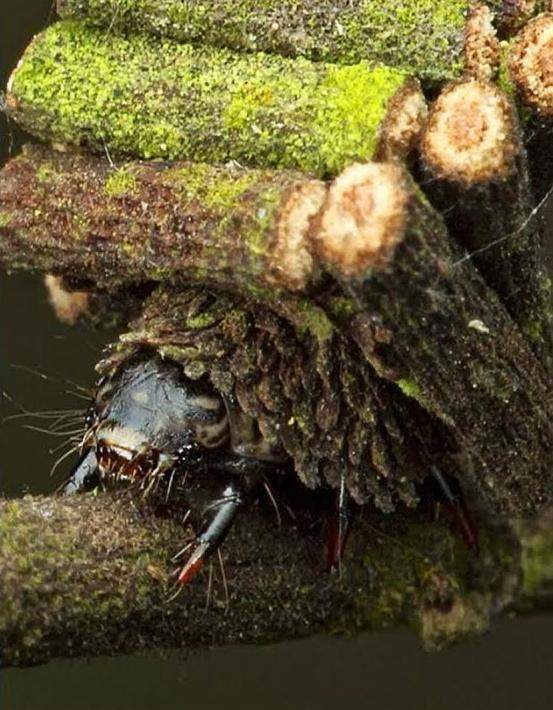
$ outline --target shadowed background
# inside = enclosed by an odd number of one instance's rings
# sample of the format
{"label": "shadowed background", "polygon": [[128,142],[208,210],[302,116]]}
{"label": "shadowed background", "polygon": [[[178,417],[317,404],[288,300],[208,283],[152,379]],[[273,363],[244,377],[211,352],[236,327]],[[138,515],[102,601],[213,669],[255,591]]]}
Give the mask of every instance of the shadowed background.
{"label": "shadowed background", "polygon": [[[176,654],[83,661],[59,662],[35,669],[0,671],[0,707],[4,710],[134,710],[192,708],[196,710],[245,708],[284,709],[368,708],[426,710],[523,710],[550,710],[553,706],[553,617],[538,617],[501,625],[489,636],[436,655],[425,655],[407,632],[361,636],[350,640],[320,638],[268,647],[228,648],[194,654],[187,658]],[[93,384],[93,365],[109,335],[81,327],[72,329],[57,322],[48,306],[40,279],[20,276],[8,278],[0,274],[0,389],[9,399],[0,396],[0,418],[17,412],[20,405],[34,411],[79,408],[85,403],[73,393]],[[47,474],[57,456],[49,452],[61,441],[24,428],[24,423],[41,426],[40,419],[8,421],[0,425],[0,492],[8,496],[52,491],[67,469],[62,466],[53,480]],[[51,14],[51,0],[2,0],[0,7],[0,85],[4,87],[8,75],[31,36],[47,22]],[[21,142],[23,136],[0,117],[0,165]]]}

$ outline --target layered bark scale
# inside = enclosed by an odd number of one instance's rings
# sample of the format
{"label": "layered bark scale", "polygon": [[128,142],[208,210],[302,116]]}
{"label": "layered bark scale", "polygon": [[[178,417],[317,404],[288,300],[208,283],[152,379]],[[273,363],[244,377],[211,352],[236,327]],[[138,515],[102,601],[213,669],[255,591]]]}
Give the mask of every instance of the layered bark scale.
{"label": "layered bark scale", "polygon": [[324,486],[338,489],[343,481],[357,504],[373,501],[382,511],[391,512],[400,503],[416,506],[420,495],[413,483],[425,479],[431,461],[451,468],[456,444],[444,425],[391,383],[377,376],[353,340],[333,325],[330,311],[341,306],[340,297],[326,301],[324,309],[304,297],[282,296],[265,305],[203,290],[175,291],[160,288],[148,301],[143,313],[113,347],[111,354],[97,366],[101,376],[108,376],[140,353],[147,358],[156,353],[180,364],[185,374],[192,379],[209,378],[221,395],[256,422],[268,443],[284,450],[290,458],[290,469],[309,489]]}

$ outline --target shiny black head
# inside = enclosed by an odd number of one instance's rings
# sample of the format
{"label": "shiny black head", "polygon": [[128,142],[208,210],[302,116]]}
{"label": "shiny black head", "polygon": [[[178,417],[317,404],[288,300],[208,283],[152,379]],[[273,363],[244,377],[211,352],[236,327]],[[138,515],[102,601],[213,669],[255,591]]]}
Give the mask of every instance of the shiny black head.
{"label": "shiny black head", "polygon": [[179,365],[157,357],[133,359],[119,367],[114,374],[102,380],[99,384],[94,402],[87,419],[88,428],[83,441],[83,449],[94,449],[101,477],[135,481],[162,474],[177,466],[185,466],[188,460],[197,456],[202,449],[214,449],[223,446],[229,440],[229,428],[227,412],[222,399],[208,383],[193,381],[185,377]]}

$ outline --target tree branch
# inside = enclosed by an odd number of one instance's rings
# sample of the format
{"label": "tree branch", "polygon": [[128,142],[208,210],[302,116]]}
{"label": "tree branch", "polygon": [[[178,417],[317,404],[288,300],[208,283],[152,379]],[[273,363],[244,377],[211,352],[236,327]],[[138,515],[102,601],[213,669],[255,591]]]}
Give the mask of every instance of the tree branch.
{"label": "tree branch", "polygon": [[176,600],[168,603],[171,557],[183,542],[183,527],[171,519],[161,519],[141,510],[128,497],[103,494],[60,498],[31,497],[0,503],[0,638],[3,666],[38,664],[58,656],[86,656],[168,646],[191,648],[216,644],[267,642],[295,638],[318,632],[353,632],[407,623],[416,628],[426,648],[434,648],[487,629],[493,617],[504,610],[542,608],[553,602],[553,519],[550,513],[533,523],[517,523],[519,543],[503,531],[483,531],[480,556],[471,556],[460,542],[440,524],[428,524],[414,517],[383,520],[365,515],[357,523],[342,580],[322,572],[320,530],[309,535],[287,526],[279,530],[273,520],[256,511],[243,515],[223,549],[230,596],[227,608],[220,577],[215,573],[211,606],[206,612],[206,573],[186,588]]}

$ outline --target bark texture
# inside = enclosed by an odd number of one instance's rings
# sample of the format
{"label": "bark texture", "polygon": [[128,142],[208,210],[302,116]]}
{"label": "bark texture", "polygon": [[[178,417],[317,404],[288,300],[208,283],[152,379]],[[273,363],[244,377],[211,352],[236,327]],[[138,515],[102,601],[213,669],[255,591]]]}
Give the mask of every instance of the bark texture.
{"label": "bark texture", "polygon": [[[358,306],[358,313],[346,318],[348,332],[360,342],[364,355],[382,377],[405,383],[414,398],[453,430],[469,460],[462,481],[470,483],[489,508],[513,513],[536,510],[551,498],[551,467],[553,463],[553,441],[552,418],[553,395],[550,379],[497,298],[470,263],[462,258],[449,236],[442,218],[432,209],[416,187],[407,182],[403,190],[396,174],[382,165],[357,167],[367,173],[364,205],[372,205],[361,215],[358,210],[355,234],[358,246],[367,243],[373,246],[355,263],[351,263],[352,237],[345,227],[344,212],[327,210],[318,237],[322,259],[333,272],[341,286]],[[376,248],[390,231],[390,220],[404,220],[402,239],[385,245],[384,253]],[[330,188],[329,203],[347,185],[347,170]],[[394,207],[386,222],[381,201]]]}
{"label": "bark texture", "polygon": [[[241,51],[264,51],[291,57],[305,57],[319,61],[351,63],[367,60],[374,64],[390,64],[426,80],[442,80],[460,76],[466,69],[467,19],[475,4],[468,0],[388,0],[384,3],[377,0],[334,0],[323,3],[312,0],[264,0],[260,2],[252,0],[210,0],[200,3],[182,3],[166,0],[153,3],[146,0],[132,0],[122,3],[117,0],[58,0],[58,9],[62,17],[80,19],[92,24],[117,30],[146,32],[180,41],[213,45]],[[502,28],[518,26],[536,10],[534,1],[512,2],[508,0],[491,0],[481,6],[495,10],[498,23]],[[490,24],[489,32],[493,42],[494,32]]]}
{"label": "bark texture", "polygon": [[310,233],[312,217],[320,210],[327,189],[325,184],[297,173],[265,170],[245,170],[236,165],[213,167],[203,164],[130,163],[112,169],[107,159],[73,152],[62,153],[29,145],[21,155],[2,169],[0,185],[0,261],[6,269],[30,268],[60,274],[113,291],[117,286],[156,281],[188,282],[195,281],[249,291],[305,288],[317,275],[311,252]]}
{"label": "bark texture", "polygon": [[497,294],[550,373],[553,365],[553,288],[545,263],[543,226],[538,216],[528,171],[528,160],[517,115],[507,96],[486,81],[457,82],[445,89],[432,108],[422,141],[422,153],[426,168],[427,192],[433,203],[443,212],[449,232],[467,251],[467,260],[471,259]]}
{"label": "bark texture", "polygon": [[507,531],[483,531],[480,556],[471,556],[442,524],[430,524],[413,517],[385,521],[372,515],[359,518],[341,579],[322,573],[320,527],[310,533],[287,524],[279,530],[271,516],[250,510],[237,523],[223,550],[229,590],[228,608],[220,577],[215,573],[211,605],[206,612],[206,576],[200,576],[173,601],[168,603],[173,565],[170,560],[182,541],[183,527],[170,517],[155,517],[127,498],[103,494],[59,498],[28,498],[0,503],[0,596],[5,601],[0,607],[1,666],[40,664],[57,657],[92,656],[171,646],[189,649],[216,644],[272,642],[322,632],[351,633],[365,629],[374,630],[406,623],[416,630],[427,649],[434,649],[488,629],[493,617],[502,612],[546,607],[552,602],[553,556],[551,515],[533,523],[516,523],[517,541]]}
{"label": "bark texture", "polygon": [[226,50],[156,41],[142,34],[128,37],[86,27],[76,22],[59,22],[35,38],[11,78],[7,100],[8,112],[25,128],[45,139],[150,159],[154,157],[223,163],[234,159],[246,165],[299,169],[319,175],[335,174],[354,159],[371,160],[379,145],[379,129],[387,115],[389,101],[408,83],[407,75],[396,69],[383,66],[373,68],[366,61],[348,67],[262,54],[235,54]]}

